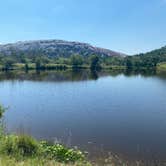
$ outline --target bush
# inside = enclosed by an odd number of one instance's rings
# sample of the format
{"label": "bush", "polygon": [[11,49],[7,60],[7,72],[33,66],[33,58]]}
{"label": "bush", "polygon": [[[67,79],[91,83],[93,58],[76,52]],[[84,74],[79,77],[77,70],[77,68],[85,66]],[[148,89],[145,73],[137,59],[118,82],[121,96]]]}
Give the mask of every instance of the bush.
{"label": "bush", "polygon": [[39,149],[39,145],[37,141],[32,138],[28,136],[23,135],[17,136],[13,135],[9,135],[7,136],[3,136],[1,139],[0,152],[3,154],[11,156],[21,156],[23,157],[36,155],[37,154]]}
{"label": "bush", "polygon": [[45,156],[60,162],[72,162],[81,161],[85,160],[85,156],[84,155],[81,151],[73,149],[66,148],[65,146],[58,144],[53,145],[49,145],[45,142],[41,142],[41,146],[43,150],[43,153]]}
{"label": "bush", "polygon": [[16,142],[17,148],[21,155],[22,154],[24,156],[31,156],[35,154],[37,154],[38,150],[39,150],[39,146],[37,141],[31,137],[29,136],[22,135],[18,137]]}
{"label": "bush", "polygon": [[98,56],[96,55],[92,55],[90,58],[90,62],[91,62],[90,66],[91,70],[97,70],[101,69],[101,67],[99,61],[100,60]]}
{"label": "bush", "polygon": [[42,157],[52,160],[60,162],[66,162],[64,163],[70,162],[85,161],[85,157],[83,153],[81,151],[74,149],[70,149],[62,145],[58,144],[49,145],[47,142],[37,142],[36,140],[29,136],[21,135],[18,136],[14,135],[9,135],[5,136],[2,136],[0,140],[0,154],[16,158],[16,159],[20,159],[30,157]]}
{"label": "bush", "polygon": [[5,111],[5,110],[0,104],[0,118],[1,118],[3,114]]}

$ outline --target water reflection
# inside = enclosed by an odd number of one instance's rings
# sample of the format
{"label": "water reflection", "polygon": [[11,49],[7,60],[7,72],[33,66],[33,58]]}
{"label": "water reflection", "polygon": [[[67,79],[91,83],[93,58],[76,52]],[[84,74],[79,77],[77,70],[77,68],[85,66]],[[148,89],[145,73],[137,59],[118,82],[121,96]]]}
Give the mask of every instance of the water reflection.
{"label": "water reflection", "polygon": [[59,82],[68,81],[81,81],[92,80],[96,80],[100,77],[109,76],[115,77],[122,74],[128,77],[136,76],[140,75],[146,77],[152,76],[156,76],[165,79],[166,77],[166,73],[156,73],[156,71],[154,70],[128,70],[124,71],[116,70],[108,70],[97,72],[98,71],[82,70],[63,70],[59,71],[55,70],[51,71],[40,71],[32,70],[30,71],[12,71],[0,72],[0,81],[9,80],[21,80],[42,81],[55,81]]}
{"label": "water reflection", "polygon": [[[28,72],[20,71],[16,71],[0,72],[0,79],[1,81],[8,80],[23,80],[40,81],[55,81],[59,82],[68,81],[78,81],[91,80],[95,80],[99,77],[98,76],[97,72],[92,72],[88,70],[85,71],[81,70],[69,71],[71,70],[63,71],[57,71],[53,70],[55,71],[26,71]],[[104,73],[99,73],[102,75],[104,75]]]}

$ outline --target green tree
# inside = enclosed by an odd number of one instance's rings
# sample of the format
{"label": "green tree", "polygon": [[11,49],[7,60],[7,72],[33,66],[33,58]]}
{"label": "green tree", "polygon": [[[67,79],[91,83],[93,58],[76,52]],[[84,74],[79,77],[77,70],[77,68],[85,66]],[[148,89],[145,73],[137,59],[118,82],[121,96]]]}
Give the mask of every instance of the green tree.
{"label": "green tree", "polygon": [[91,70],[97,70],[101,68],[99,62],[99,57],[96,55],[92,55],[90,58],[90,66]]}
{"label": "green tree", "polygon": [[36,68],[37,69],[41,69],[41,65],[42,67],[41,63],[41,59],[40,58],[36,58],[35,62]]}
{"label": "green tree", "polygon": [[127,69],[132,69],[133,66],[132,63],[131,57],[127,57],[126,60],[126,65]]}
{"label": "green tree", "polygon": [[78,55],[72,55],[71,58],[71,65],[74,67],[78,67],[82,66],[83,62],[83,60],[82,56]]}
{"label": "green tree", "polygon": [[25,70],[29,70],[29,66],[27,62],[25,64]]}
{"label": "green tree", "polygon": [[45,65],[46,64],[50,63],[50,59],[48,57],[44,56],[43,56],[39,59],[41,59],[41,63]]}
{"label": "green tree", "polygon": [[15,62],[12,58],[5,58],[4,61],[4,67],[7,71],[8,70],[12,69],[13,65]]}

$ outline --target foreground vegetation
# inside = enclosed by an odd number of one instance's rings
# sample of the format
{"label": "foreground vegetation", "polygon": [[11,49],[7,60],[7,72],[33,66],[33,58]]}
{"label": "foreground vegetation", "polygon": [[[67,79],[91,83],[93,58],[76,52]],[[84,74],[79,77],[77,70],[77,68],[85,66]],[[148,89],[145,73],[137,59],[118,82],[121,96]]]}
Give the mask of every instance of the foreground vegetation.
{"label": "foreground vegetation", "polygon": [[1,158],[0,159],[0,163],[4,163],[2,165],[8,164],[8,163],[12,164],[31,165],[59,165],[61,164],[58,163],[62,163],[61,165],[90,165],[86,162],[85,157],[85,155],[80,151],[76,149],[66,148],[65,146],[58,144],[49,144],[46,142],[39,142],[33,138],[29,136],[23,135],[6,135],[2,134],[0,140],[0,154]]}
{"label": "foreground vegetation", "polygon": [[69,164],[65,163],[61,163],[54,161],[52,161],[42,158],[43,159],[39,158],[28,158],[24,160],[20,161],[16,160],[13,158],[8,157],[4,156],[6,157],[2,156],[4,157],[0,158],[0,166],[90,166],[90,164],[82,163],[67,163]]}

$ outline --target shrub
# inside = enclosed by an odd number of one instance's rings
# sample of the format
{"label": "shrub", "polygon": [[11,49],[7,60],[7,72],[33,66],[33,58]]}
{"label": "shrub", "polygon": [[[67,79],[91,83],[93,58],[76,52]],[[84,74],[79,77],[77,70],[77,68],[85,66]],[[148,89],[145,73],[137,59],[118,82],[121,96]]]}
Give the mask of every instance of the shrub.
{"label": "shrub", "polygon": [[5,111],[5,110],[0,104],[0,118],[1,118],[3,114]]}
{"label": "shrub", "polygon": [[81,151],[74,149],[70,149],[62,145],[58,144],[49,145],[47,142],[37,142],[36,140],[29,136],[23,135],[15,136],[17,135],[6,135],[8,136],[3,135],[0,140],[0,154],[8,156],[13,157],[19,160],[20,159],[30,157],[42,157],[46,158],[50,160],[58,161],[59,162],[63,162],[67,163],[68,162],[72,162],[85,161],[85,157],[83,153]]}
{"label": "shrub", "polygon": [[81,151],[73,149],[70,149],[62,145],[58,144],[53,145],[49,145],[45,142],[43,142],[42,141],[41,146],[43,150],[43,154],[51,159],[58,160],[56,161],[63,162],[70,162],[81,161],[85,160],[85,156],[84,155]]}
{"label": "shrub", "polygon": [[22,135],[18,137],[17,138],[16,145],[18,150],[20,153],[21,154],[24,156],[31,156],[38,153],[39,147],[39,145],[37,141],[31,137],[30,136]]}
{"label": "shrub", "polygon": [[11,156],[21,156],[23,157],[36,155],[37,154],[39,149],[39,145],[37,141],[32,138],[28,136],[22,135],[18,136],[12,135],[8,135],[1,138],[0,152],[3,154]]}

